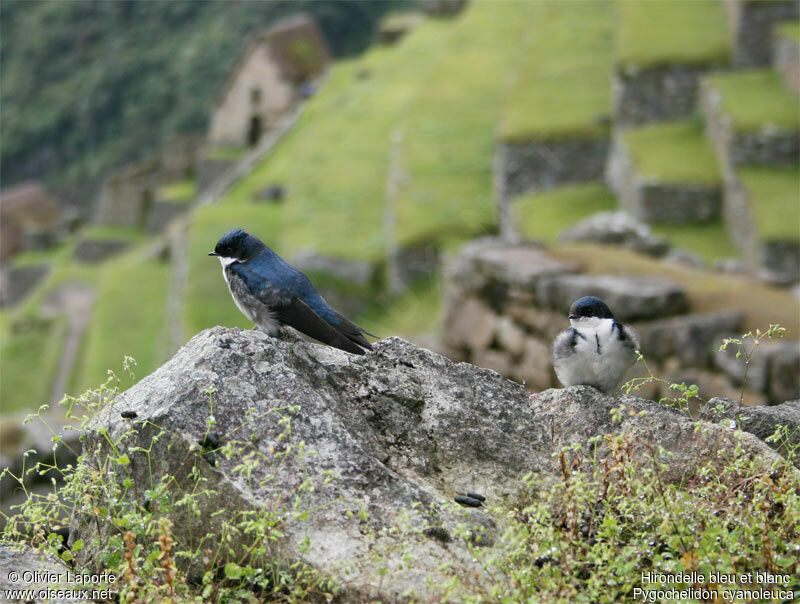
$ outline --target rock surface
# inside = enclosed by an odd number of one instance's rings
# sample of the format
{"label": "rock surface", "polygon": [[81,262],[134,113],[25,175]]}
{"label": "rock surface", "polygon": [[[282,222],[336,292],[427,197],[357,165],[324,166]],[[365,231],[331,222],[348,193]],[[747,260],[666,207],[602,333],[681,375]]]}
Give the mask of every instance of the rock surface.
{"label": "rock surface", "polygon": [[619,245],[639,252],[658,257],[664,255],[669,251],[670,243],[665,238],[654,235],[647,224],[638,220],[628,213],[621,211],[612,212],[608,211],[597,213],[581,221],[559,234],[559,242],[595,242],[604,244]]}
{"label": "rock surface", "polygon": [[[3,603],[66,602],[77,604],[87,602],[88,598],[79,597],[83,594],[73,593],[78,597],[60,598],[47,598],[47,590],[76,591],[83,589],[81,585],[67,582],[68,567],[53,557],[44,555],[31,548],[0,544],[0,592]],[[34,592],[16,597],[12,596],[10,590],[31,590]],[[19,577],[14,580],[14,573]]]}
{"label": "rock surface", "polygon": [[[150,422],[171,434],[153,444],[153,473],[190,471],[184,460],[198,457],[189,450],[205,436],[210,397],[204,390],[214,387],[213,408],[218,434],[247,438],[268,460],[253,472],[253,485],[274,472],[275,479],[253,490],[235,469],[242,459],[228,460],[218,454],[216,468],[200,458],[197,464],[219,492],[198,519],[187,518],[176,524],[184,538],[200,527],[213,510],[233,506],[241,510],[275,503],[296,489],[303,474],[311,477],[315,490],[307,505],[310,511],[307,522],[288,523],[284,547],[313,566],[328,570],[351,568],[346,589],[353,600],[376,598],[394,601],[409,587],[424,595],[444,556],[451,557],[439,541],[423,537],[411,545],[417,560],[414,570],[394,571],[381,580],[378,570],[383,561],[373,554],[363,533],[393,526],[401,515],[410,514],[414,528],[427,529],[429,519],[412,508],[417,504],[439,508],[437,524],[450,532],[461,517],[441,508],[444,503],[470,490],[494,499],[516,492],[519,478],[529,472],[549,471],[551,465],[549,437],[534,415],[525,390],[492,371],[450,361],[395,337],[376,343],[374,353],[359,357],[313,343],[279,341],[260,332],[215,328],[199,334],[160,369],[123,394],[93,422],[84,450],[91,451],[105,440],[98,431],[105,426],[114,439],[130,427],[120,420],[120,410],[137,412],[137,422],[149,422],[137,435],[138,444],[150,443]],[[280,415],[291,418],[292,441],[317,451],[301,460],[287,459],[271,464],[272,451],[282,448]],[[495,524],[483,509],[466,510],[468,522],[491,533]],[[141,453],[129,453],[135,479],[148,485],[147,462]],[[471,565],[467,548],[453,548],[461,565]],[[408,545],[402,537],[386,536],[386,548]],[[305,536],[311,536],[310,550],[297,552]],[[299,405],[297,413],[271,411],[289,405]],[[327,485],[324,480],[331,471],[340,477]],[[361,507],[366,509],[368,520],[358,520]],[[221,447],[233,437],[221,436]]]}
{"label": "rock surface", "polygon": [[666,279],[651,277],[626,277],[614,275],[601,275],[582,274],[578,275],[563,275],[541,281],[537,289],[537,298],[541,304],[567,312],[573,301],[585,295],[594,295],[603,299],[619,320],[624,321],[659,318],[679,314],[688,310],[688,299],[684,290],[677,285]]}
{"label": "rock surface", "polygon": [[[723,423],[750,433],[765,441],[774,434],[778,426],[787,426],[789,434],[787,439],[776,442],[768,442],[770,446],[784,455],[789,448],[800,447],[800,400],[792,400],[779,405],[771,406],[752,406],[742,405],[732,399],[713,398],[701,409],[701,419],[718,423]],[[796,465],[800,468],[800,456],[794,460]]]}
{"label": "rock surface", "polygon": [[[133,426],[136,431],[119,450],[130,456],[131,477],[143,487],[168,472],[182,485],[194,467],[214,485],[215,494],[203,502],[200,517],[183,516],[174,523],[175,536],[188,542],[209,530],[210,514],[220,509],[243,510],[292,504],[299,485],[306,477],[315,489],[297,504],[309,517],[285,523],[280,550],[288,562],[301,560],[321,570],[344,576],[342,601],[405,601],[410,590],[422,601],[429,601],[445,576],[439,568],[445,560],[468,572],[480,572],[454,529],[463,522],[489,546],[501,531],[486,507],[458,508],[451,501],[469,491],[484,494],[490,507],[518,494],[526,473],[559,476],[552,453],[564,445],[623,430],[631,432],[633,452],[644,456],[659,445],[676,456],[667,462],[669,479],[682,481],[697,463],[718,455],[724,460],[736,447],[737,432],[711,422],[699,431],[686,415],[638,397],[606,395],[588,386],[546,391],[531,398],[522,387],[490,370],[452,361],[395,337],[376,342],[372,353],[360,357],[293,338],[274,339],[260,332],[217,327],[200,333],[161,368],[118,397],[91,422],[83,450],[91,456],[107,447],[102,429],[115,441]],[[209,458],[197,444],[204,439],[212,399],[220,448],[232,443],[261,460],[248,480],[237,468],[245,459],[238,451],[229,459],[219,453]],[[770,464],[779,455],[751,434],[740,433],[743,451]],[[309,453],[302,457],[276,455],[287,448],[281,416],[291,420],[291,444],[305,443]],[[625,405],[622,424],[611,422],[611,409]],[[411,552],[415,563],[403,566],[399,552]],[[136,421],[120,421],[121,411],[136,412]],[[150,448],[151,478],[147,456],[133,446]],[[411,533],[391,530],[405,522]],[[385,564],[389,572],[382,578],[377,571]],[[151,442],[160,429],[166,435]]]}

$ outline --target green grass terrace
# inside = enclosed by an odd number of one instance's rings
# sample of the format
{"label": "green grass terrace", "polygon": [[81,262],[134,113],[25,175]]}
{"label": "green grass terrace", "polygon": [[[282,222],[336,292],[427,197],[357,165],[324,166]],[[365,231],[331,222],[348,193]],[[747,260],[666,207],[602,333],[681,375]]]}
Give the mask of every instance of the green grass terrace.
{"label": "green grass terrace", "polygon": [[620,0],[616,4],[619,24],[617,33],[616,60],[619,67],[626,70],[657,67],[674,64],[695,66],[728,65],[731,53],[727,19],[723,9],[723,2],[719,0],[693,0],[689,1],[661,0],[642,1]]}
{"label": "green grass terrace", "polygon": [[760,237],[765,240],[785,240],[796,241],[800,236],[800,171],[797,166],[785,168],[746,166],[737,169],[737,175],[746,191],[751,204],[750,208]]}
{"label": "green grass terrace", "polygon": [[800,101],[786,87],[780,75],[775,70],[764,69],[730,73],[715,74],[705,78],[706,84],[721,95],[721,112],[730,119],[733,129],[739,132],[757,131],[768,126],[789,130],[800,130]]}
{"label": "green grass terrace", "polygon": [[703,127],[697,122],[690,121],[658,124],[630,130],[623,133],[623,139],[633,162],[638,176],[642,180],[666,183],[693,183],[709,185],[721,185],[722,178],[714,151],[704,134]]}

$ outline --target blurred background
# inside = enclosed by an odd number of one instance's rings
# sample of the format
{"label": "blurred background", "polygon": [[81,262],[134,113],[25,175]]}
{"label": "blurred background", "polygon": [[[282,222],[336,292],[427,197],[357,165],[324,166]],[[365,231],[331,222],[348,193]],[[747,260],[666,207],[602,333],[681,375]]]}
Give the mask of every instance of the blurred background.
{"label": "blurred background", "polygon": [[[548,359],[551,338],[566,326],[569,303],[580,295],[602,295],[620,318],[635,323],[654,374],[700,386],[701,397],[730,396],[752,404],[773,404],[799,397],[800,142],[800,15],[796,1],[714,0],[670,1],[443,0],[321,1],[1,1],[0,6],[1,246],[0,403],[3,467],[40,435],[27,433],[18,420],[27,412],[99,383],[129,355],[137,360],[134,382],[157,368],[197,332],[216,325],[252,327],[232,302],[217,262],[206,254],[229,228],[244,227],[307,273],[330,303],[379,336],[400,335],[451,357],[497,370],[536,391],[558,385]],[[777,323],[788,329],[784,338],[758,347],[744,385],[744,363],[718,351],[720,339]],[[656,399],[666,393],[652,384],[643,393]]]}

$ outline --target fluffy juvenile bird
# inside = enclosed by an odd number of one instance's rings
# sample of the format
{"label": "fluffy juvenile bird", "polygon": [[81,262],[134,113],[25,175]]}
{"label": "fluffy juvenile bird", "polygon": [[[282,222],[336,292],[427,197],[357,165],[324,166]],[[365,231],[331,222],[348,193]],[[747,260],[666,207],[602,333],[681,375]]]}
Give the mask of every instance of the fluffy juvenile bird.
{"label": "fluffy juvenile bird", "polygon": [[283,260],[260,240],[241,229],[234,229],[225,234],[219,241],[210,256],[215,256],[220,260],[224,276],[235,303],[242,313],[268,334],[276,335],[281,325],[288,325],[321,342],[355,354],[364,354],[364,350],[373,348],[363,334],[373,336],[329,306],[312,285],[307,276]]}
{"label": "fluffy juvenile bird", "polygon": [[570,308],[569,316],[571,327],[558,335],[554,341],[552,358],[557,377],[564,386],[579,385],[591,385],[605,392],[609,392],[617,387],[628,369],[636,362],[636,351],[640,346],[639,337],[633,329],[620,323],[602,300],[592,296],[586,296],[575,301]]}

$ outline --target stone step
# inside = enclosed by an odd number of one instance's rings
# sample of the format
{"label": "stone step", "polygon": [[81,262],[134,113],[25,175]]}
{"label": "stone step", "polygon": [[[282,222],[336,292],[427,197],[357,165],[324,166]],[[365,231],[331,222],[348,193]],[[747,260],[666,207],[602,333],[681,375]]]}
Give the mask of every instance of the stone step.
{"label": "stone step", "polygon": [[619,198],[622,208],[644,222],[681,224],[712,221],[718,217],[721,204],[722,179],[712,148],[704,138],[702,130],[690,122],[671,122],[616,132],[607,171],[607,181]]}
{"label": "stone step", "polygon": [[730,26],[731,40],[733,48],[733,65],[738,68],[770,65],[772,58],[772,38],[775,25],[783,21],[800,18],[800,4],[794,0],[772,0],[768,2],[756,0],[724,0],[724,6]]}
{"label": "stone step", "polygon": [[773,43],[773,66],[782,75],[785,84],[795,95],[800,96],[800,21],[793,21],[781,24],[776,28]]}
{"label": "stone step", "polygon": [[726,223],[733,239],[739,246],[749,264],[767,269],[778,282],[791,283],[800,280],[800,240],[797,226],[800,222],[800,207],[797,196],[800,189],[800,171],[797,166],[785,167],[742,166],[726,180],[724,200]]}
{"label": "stone step", "polygon": [[689,116],[695,109],[699,76],[707,70],[729,65],[731,51],[728,30],[720,2],[705,0],[689,2],[676,2],[672,0],[657,0],[646,2],[617,2],[618,23],[613,76],[615,124],[634,125],[657,121],[672,120]]}
{"label": "stone step", "polygon": [[786,87],[780,75],[775,70],[751,70],[738,72],[713,74],[704,78],[701,84],[701,107],[704,114],[707,134],[715,148],[723,171],[727,172],[739,165],[746,164],[781,165],[796,165],[800,158],[800,102]]}

